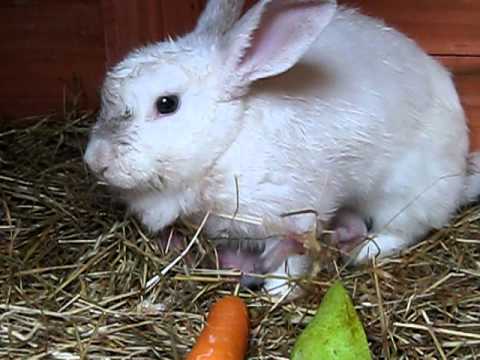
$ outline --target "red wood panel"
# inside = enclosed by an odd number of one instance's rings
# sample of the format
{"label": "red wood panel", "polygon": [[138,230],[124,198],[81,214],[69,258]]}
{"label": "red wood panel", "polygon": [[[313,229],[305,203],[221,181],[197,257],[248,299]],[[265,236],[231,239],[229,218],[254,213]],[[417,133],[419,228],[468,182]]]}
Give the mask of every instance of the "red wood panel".
{"label": "red wood panel", "polygon": [[358,7],[363,13],[382,18],[389,24],[411,36],[425,49],[431,53],[442,55],[480,55],[480,0],[406,0],[392,1],[370,0],[340,0],[340,3]]}
{"label": "red wood panel", "polygon": [[173,37],[183,34],[193,29],[197,21],[197,20],[203,9],[206,1],[202,0],[185,0],[176,2],[174,7],[170,0],[162,0],[163,17],[162,18],[164,25],[165,34],[169,35]]}
{"label": "red wood panel", "polygon": [[[207,0],[76,0],[72,1],[58,0],[1,0],[0,6],[0,115],[9,114],[21,115],[43,113],[52,110],[61,110],[64,90],[75,75],[79,78],[86,95],[82,104],[85,107],[95,107],[97,103],[96,93],[107,66],[116,62],[130,50],[148,42],[160,40],[167,34],[175,36],[192,29]],[[438,55],[463,55],[468,59],[444,59],[456,72],[457,85],[470,118],[479,118],[480,101],[476,89],[480,87],[480,81],[476,72],[465,74],[465,66],[472,66],[476,69],[477,60],[469,56],[480,55],[480,0],[413,0],[391,1],[367,0],[338,0],[344,4],[358,6],[363,12],[385,19],[387,23],[405,32],[420,43],[426,50]],[[246,0],[248,7],[256,0]]]}
{"label": "red wood panel", "polygon": [[174,2],[170,0],[101,0],[105,26],[105,37],[107,50],[107,61],[110,66],[115,63],[133,49],[151,42],[162,40],[168,35],[173,37],[185,34],[192,29],[205,4],[205,0],[185,0]]}
{"label": "red wood panel", "polygon": [[104,45],[100,7],[95,0],[70,1],[54,0],[1,0],[0,8],[0,115],[6,116],[10,115],[21,116],[61,110],[65,91],[72,82],[73,77],[80,79],[80,84],[85,92],[82,105],[88,108],[95,105],[97,88],[104,71]]}
{"label": "red wood panel", "polygon": [[152,41],[159,40],[164,37],[164,26],[161,20],[163,8],[161,2],[157,0],[126,0],[122,1],[114,0],[100,0],[102,10],[107,64],[111,65],[119,61],[129,51],[136,47],[143,45]]}

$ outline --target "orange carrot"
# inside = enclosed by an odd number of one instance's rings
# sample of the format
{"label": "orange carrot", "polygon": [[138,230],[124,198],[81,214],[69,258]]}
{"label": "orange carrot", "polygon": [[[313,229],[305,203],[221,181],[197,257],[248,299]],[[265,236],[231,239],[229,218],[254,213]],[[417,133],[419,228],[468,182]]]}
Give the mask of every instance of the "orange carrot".
{"label": "orange carrot", "polygon": [[248,345],[249,323],[249,318],[247,309],[245,304],[238,296],[226,296],[218,301],[213,305],[207,318],[207,323],[199,336],[196,344],[185,360],[244,360]]}

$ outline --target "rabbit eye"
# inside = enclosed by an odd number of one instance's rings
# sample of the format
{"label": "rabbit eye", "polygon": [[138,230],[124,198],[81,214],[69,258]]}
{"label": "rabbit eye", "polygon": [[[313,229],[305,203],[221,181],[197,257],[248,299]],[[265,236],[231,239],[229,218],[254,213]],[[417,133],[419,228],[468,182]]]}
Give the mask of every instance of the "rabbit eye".
{"label": "rabbit eye", "polygon": [[178,107],[179,103],[179,99],[178,96],[174,95],[170,95],[168,96],[162,96],[158,98],[155,105],[157,110],[160,114],[170,114],[176,111]]}

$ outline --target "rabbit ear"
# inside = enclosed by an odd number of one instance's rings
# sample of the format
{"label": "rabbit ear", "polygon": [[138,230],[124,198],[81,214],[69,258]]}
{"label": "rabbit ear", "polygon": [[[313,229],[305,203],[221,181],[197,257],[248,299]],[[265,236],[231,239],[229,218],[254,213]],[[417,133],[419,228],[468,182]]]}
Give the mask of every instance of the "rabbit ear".
{"label": "rabbit ear", "polygon": [[240,16],[244,4],[244,0],[209,0],[203,12],[198,21],[194,33],[201,34],[222,35],[231,29],[231,28]]}
{"label": "rabbit ear", "polygon": [[274,76],[286,71],[298,61],[332,19],[336,11],[336,1],[320,0],[262,0],[246,13],[224,37],[221,45],[220,54],[221,62],[226,65],[225,73],[228,79],[225,83],[239,90],[248,86],[253,80]]}

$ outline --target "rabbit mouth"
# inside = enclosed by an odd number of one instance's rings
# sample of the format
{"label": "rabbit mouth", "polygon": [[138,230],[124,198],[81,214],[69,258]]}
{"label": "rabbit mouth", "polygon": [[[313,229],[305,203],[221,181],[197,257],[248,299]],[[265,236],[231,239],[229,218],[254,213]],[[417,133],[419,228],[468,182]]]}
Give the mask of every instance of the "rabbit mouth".
{"label": "rabbit mouth", "polygon": [[126,191],[130,193],[134,193],[157,192],[164,192],[166,189],[166,185],[165,181],[163,177],[157,175],[147,178],[137,178],[129,174],[117,175],[113,177],[109,177],[104,174],[101,176],[101,180],[103,181],[113,190],[120,193]]}
{"label": "rabbit mouth", "polygon": [[96,174],[100,181],[105,183],[109,187],[117,191],[134,190],[140,187],[142,182],[140,179],[136,179],[131,173],[118,168],[115,166],[111,165],[104,168],[97,172]]}

